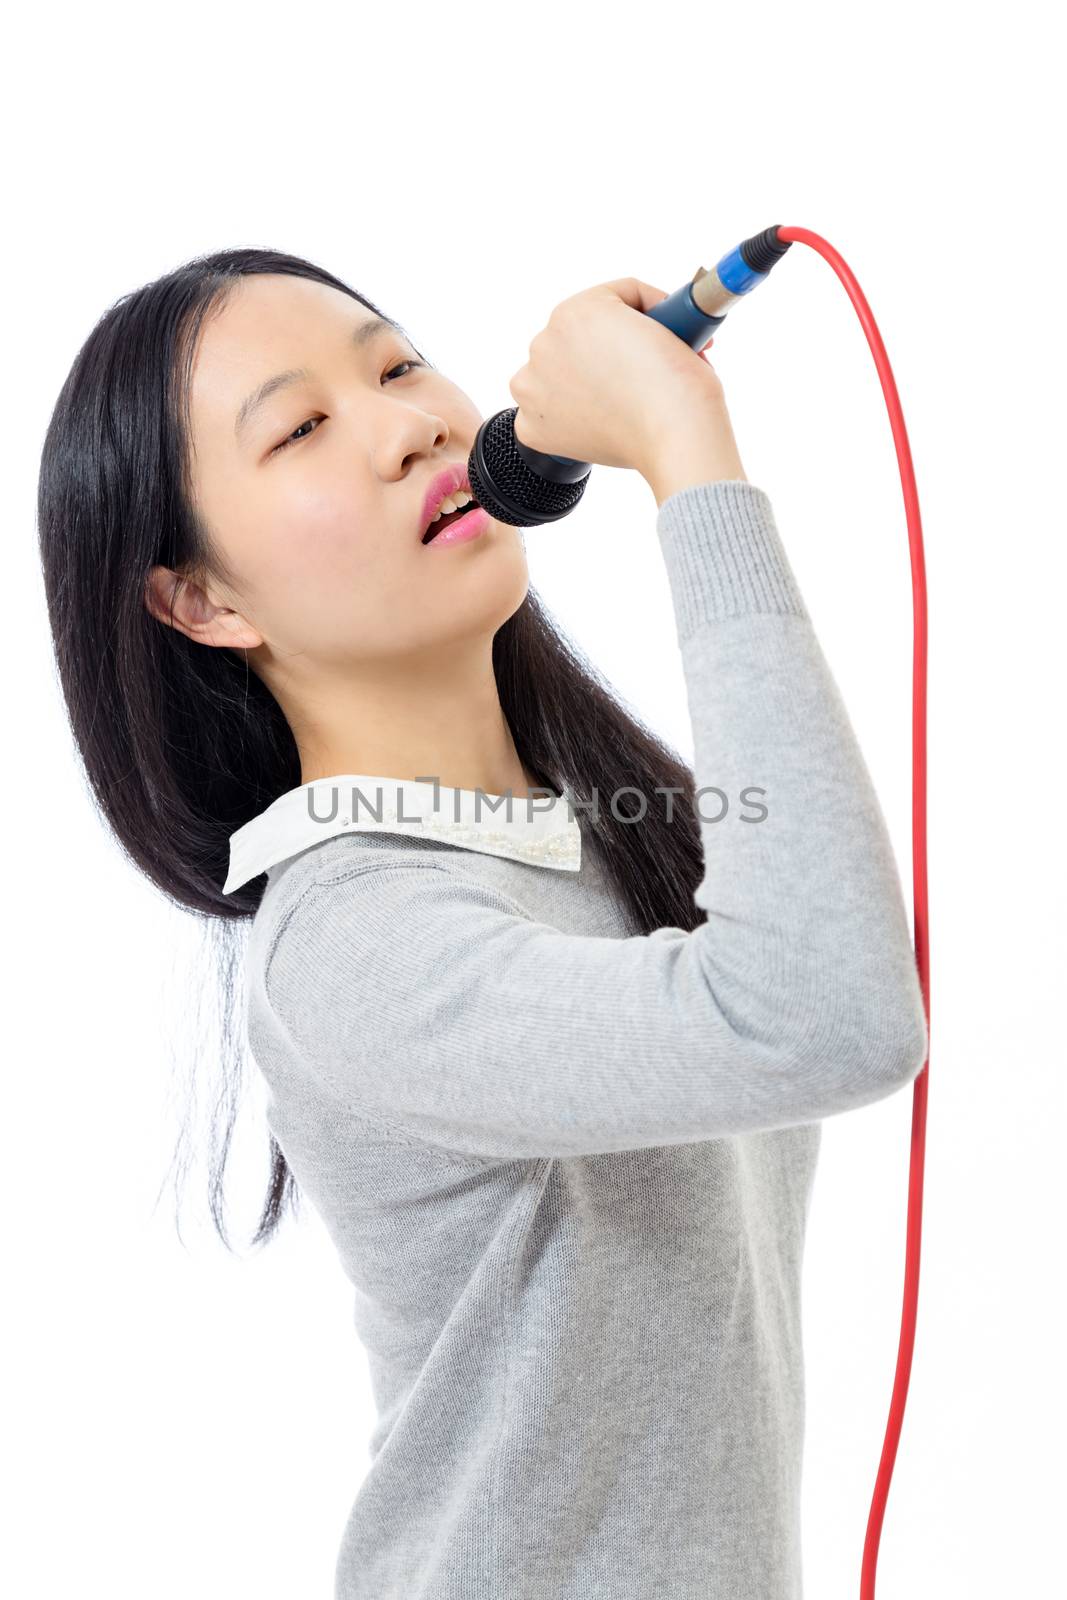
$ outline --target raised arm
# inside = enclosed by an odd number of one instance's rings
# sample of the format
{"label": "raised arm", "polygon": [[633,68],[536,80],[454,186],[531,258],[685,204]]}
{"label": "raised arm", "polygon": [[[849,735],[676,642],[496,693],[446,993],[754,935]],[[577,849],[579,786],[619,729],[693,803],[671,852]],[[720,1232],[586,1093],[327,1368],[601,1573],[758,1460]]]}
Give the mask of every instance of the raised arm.
{"label": "raised arm", "polygon": [[520,906],[478,881],[465,854],[325,864],[277,932],[266,979],[267,993],[306,1070],[342,1103],[381,1116],[401,1130],[480,1158],[587,1154],[689,1142],[813,1121],[876,1101],[913,1080],[925,1062],[928,1034],[901,888],[884,819],[852,727],[797,588],[765,491],[742,479],[713,479],[660,493],[656,526],[669,576],[693,730],[695,780],[735,798],[744,786],[760,786],[768,815],[759,823],[718,822],[714,795],[703,801],[704,875],[694,897],[709,919],[691,933],[674,927],[623,939],[573,935],[530,919]]}

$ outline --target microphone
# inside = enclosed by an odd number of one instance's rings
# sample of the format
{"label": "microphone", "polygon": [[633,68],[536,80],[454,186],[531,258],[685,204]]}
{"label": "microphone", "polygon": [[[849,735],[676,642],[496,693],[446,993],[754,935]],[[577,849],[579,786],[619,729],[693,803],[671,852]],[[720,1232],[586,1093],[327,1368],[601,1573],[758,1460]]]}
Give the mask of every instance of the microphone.
{"label": "microphone", "polygon": [[[591,463],[534,450],[516,437],[513,423],[519,407],[508,407],[487,418],[480,427],[468,459],[469,482],[474,499],[496,520],[522,527],[556,521],[574,509],[584,493],[591,471]],[[693,278],[646,313],[698,351],[703,348],[737,300],[762,282],[793,242],[778,240],[778,224],[742,242],[709,269],[699,268]]]}

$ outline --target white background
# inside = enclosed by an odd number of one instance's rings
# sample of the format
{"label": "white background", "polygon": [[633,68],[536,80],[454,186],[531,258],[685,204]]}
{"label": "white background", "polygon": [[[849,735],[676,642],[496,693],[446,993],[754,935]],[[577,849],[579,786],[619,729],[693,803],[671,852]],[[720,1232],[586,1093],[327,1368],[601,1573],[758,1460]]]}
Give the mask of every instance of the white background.
{"label": "white background", "polygon": [[[77,773],[54,677],[35,537],[36,472],[49,411],[78,348],[108,304],[195,254],[230,245],[268,245],[312,257],[379,303],[487,414],[513,402],[506,386],[556,301],[601,280],[633,274],[668,291],[772,223],[811,227],[844,253],[880,322],[904,406],[923,510],[930,611],[930,851],[932,1038],[922,1271],[916,1357],[878,1563],[880,1597],[1049,1595],[1062,1580],[1064,1275],[1063,912],[1063,218],[1060,59],[1039,6],[931,6],[587,7],[107,6],[16,13],[3,110],[7,205],[4,472],[8,986],[4,1132],[4,1590],[25,1600],[88,1592],[120,1600],[328,1599],[341,1527],[366,1466],[371,1398],[347,1283],[311,1209],[261,1254],[230,1258],[206,1226],[203,1172],[190,1177],[181,1244],[164,1178],[184,1092],[170,1077],[202,956],[200,932],[130,870],[94,814]],[[902,497],[884,402],[860,323],[830,267],[798,244],[765,285],[735,309],[710,352],[724,383],[747,477],[767,490],[815,625],[855,724],[891,830],[911,908],[911,585]],[[806,1259],[805,1595],[811,1600],[856,1596],[867,1516],[886,1423],[900,1325],[912,1090],[825,1124]],[[532,583],[625,699],[690,758],[688,716],[650,490],[634,473],[597,468],[581,507],[563,523],[526,533]],[[266,1126],[251,1082],[229,1180],[236,1239],[248,1239],[266,1182]]]}

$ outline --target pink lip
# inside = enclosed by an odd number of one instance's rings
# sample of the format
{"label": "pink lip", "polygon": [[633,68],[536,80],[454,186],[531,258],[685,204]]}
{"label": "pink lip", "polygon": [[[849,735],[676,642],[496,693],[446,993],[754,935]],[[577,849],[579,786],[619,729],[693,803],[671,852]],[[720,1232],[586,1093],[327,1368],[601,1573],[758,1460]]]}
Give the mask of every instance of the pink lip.
{"label": "pink lip", "polygon": [[419,539],[423,539],[434,516],[445,498],[462,488],[470,491],[466,463],[454,463],[437,474],[430,482],[423,502],[421,526],[419,530]]}
{"label": "pink lip", "polygon": [[487,511],[480,506],[472,506],[464,515],[435,535],[425,548],[432,550],[470,541],[477,538],[489,527],[491,519]]}

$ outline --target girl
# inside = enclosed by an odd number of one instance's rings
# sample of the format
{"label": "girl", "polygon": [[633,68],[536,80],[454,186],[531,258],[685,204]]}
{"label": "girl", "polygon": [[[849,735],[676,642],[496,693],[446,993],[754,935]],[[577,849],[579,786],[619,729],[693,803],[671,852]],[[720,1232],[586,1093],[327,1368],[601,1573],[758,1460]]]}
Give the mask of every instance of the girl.
{"label": "girl", "polygon": [[307,260],[242,249],[197,259],[117,302],[74,361],[48,429],[40,480],[41,551],[59,669],[77,746],[105,817],[133,861],[163,892],[209,922],[246,931],[247,1037],[268,1091],[273,1177],[256,1242],[269,1238],[298,1183],[325,1221],[352,1285],[378,1413],[365,1470],[337,1552],[335,1600],[797,1600],[801,1594],[800,1481],[804,1412],[800,1285],[805,1224],[822,1120],[896,1092],[923,1069],[928,1033],[900,885],[880,806],[763,491],[744,476],[718,375],[644,314],[664,293],[630,278],[596,286],[557,307],[512,383],[518,436],[535,448],[636,471],[652,491],[692,720],[694,771],[630,714],[562,636],[531,590],[520,530],[460,505],[480,412],[371,302]]}

